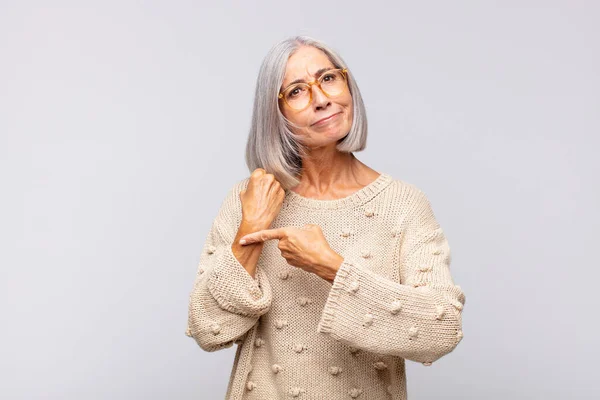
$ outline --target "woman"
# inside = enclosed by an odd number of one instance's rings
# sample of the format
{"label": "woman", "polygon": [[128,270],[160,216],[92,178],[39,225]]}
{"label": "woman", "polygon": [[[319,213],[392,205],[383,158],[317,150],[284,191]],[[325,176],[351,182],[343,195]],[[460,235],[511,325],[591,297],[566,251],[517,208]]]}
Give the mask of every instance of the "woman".
{"label": "woman", "polygon": [[252,175],[233,185],[221,207],[204,244],[190,301],[187,335],[193,337],[204,351],[214,351],[238,344],[226,399],[294,399],[406,399],[405,358],[428,365],[452,351],[462,338],[461,313],[466,297],[450,276],[450,247],[426,197],[416,186],[375,171],[356,159],[352,152],[365,149],[367,130],[365,110],[357,84],[342,58],[321,42],[307,37],[293,37],[274,46],[263,61],[258,77],[252,124],[245,156]]}

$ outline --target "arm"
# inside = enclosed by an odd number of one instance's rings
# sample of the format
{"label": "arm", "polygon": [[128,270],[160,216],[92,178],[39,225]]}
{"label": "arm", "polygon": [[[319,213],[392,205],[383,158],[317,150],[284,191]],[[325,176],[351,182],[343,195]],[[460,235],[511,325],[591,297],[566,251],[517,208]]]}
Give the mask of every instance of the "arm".
{"label": "arm", "polygon": [[256,265],[262,246],[255,245],[250,248],[236,249],[235,238],[253,229],[242,221],[239,193],[243,185],[239,182],[227,195],[211,227],[203,247],[192,292],[189,298],[189,308],[186,335],[193,337],[204,351],[214,351],[233,346],[234,342],[241,339],[256,323],[261,315],[265,314],[270,308],[272,297],[271,288],[266,276]]}
{"label": "arm", "polygon": [[413,192],[413,202],[400,243],[400,253],[397,258],[400,270],[401,283],[386,278],[364,267],[358,261],[345,259],[336,275],[317,330],[352,346],[376,353],[393,355],[428,365],[452,351],[462,339],[462,324],[461,313],[466,298],[460,287],[454,284],[449,270],[450,250],[447,240],[433,213],[430,203],[422,191],[415,188]]}

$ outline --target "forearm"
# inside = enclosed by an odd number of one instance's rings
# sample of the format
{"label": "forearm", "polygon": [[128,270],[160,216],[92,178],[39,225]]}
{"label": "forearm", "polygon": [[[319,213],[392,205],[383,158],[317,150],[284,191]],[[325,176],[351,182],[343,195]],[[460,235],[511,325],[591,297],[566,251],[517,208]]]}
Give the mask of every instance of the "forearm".
{"label": "forearm", "polygon": [[262,251],[265,242],[261,242],[244,246],[239,244],[239,240],[245,235],[251,233],[267,228],[268,227],[255,225],[242,220],[235,238],[231,247],[235,257],[246,270],[253,279],[256,275],[256,269],[259,257]]}

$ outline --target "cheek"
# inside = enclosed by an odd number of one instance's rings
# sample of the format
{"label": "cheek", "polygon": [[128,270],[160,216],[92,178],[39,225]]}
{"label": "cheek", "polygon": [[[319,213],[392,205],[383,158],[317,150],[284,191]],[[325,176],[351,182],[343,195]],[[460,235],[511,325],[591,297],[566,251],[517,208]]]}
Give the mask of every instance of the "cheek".
{"label": "cheek", "polygon": [[353,120],[353,104],[352,99],[353,98],[349,97],[349,100],[346,106],[347,113],[347,120],[349,124],[351,124]]}
{"label": "cheek", "polygon": [[299,113],[286,111],[285,109],[280,109],[284,117],[289,121],[296,126],[289,126],[290,130],[295,133],[300,135],[305,134],[309,131],[307,125],[310,123],[311,117],[308,112],[303,112]]}

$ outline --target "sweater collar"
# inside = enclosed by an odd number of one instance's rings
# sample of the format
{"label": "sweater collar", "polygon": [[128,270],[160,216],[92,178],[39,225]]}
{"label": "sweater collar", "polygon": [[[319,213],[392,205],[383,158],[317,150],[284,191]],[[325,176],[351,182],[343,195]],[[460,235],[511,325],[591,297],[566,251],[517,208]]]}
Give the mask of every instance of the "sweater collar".
{"label": "sweater collar", "polygon": [[343,198],[331,200],[325,200],[309,198],[300,195],[290,190],[286,190],[286,195],[285,199],[288,206],[298,206],[316,209],[338,209],[349,208],[361,205],[365,203],[379,193],[394,180],[388,173],[382,173],[375,180],[361,189]]}

